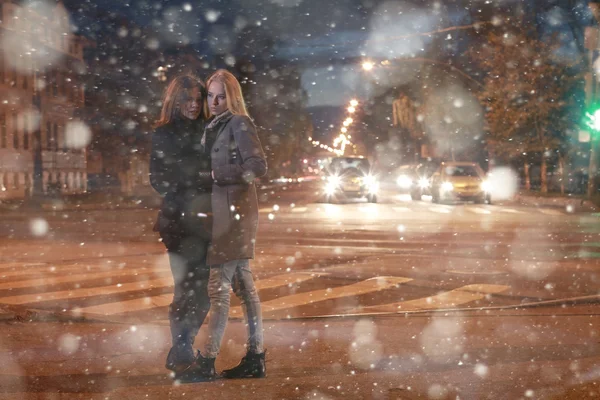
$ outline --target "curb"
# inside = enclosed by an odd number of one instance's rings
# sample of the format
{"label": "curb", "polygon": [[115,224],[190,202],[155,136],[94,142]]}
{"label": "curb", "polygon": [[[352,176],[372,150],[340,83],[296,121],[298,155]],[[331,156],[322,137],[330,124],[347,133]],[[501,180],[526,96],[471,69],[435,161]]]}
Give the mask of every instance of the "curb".
{"label": "curb", "polygon": [[519,204],[539,207],[542,206],[548,206],[565,208],[569,206],[573,207],[573,210],[592,211],[598,211],[598,207],[589,200],[577,198],[561,197],[542,197],[523,195],[515,195],[512,201],[518,202]]}

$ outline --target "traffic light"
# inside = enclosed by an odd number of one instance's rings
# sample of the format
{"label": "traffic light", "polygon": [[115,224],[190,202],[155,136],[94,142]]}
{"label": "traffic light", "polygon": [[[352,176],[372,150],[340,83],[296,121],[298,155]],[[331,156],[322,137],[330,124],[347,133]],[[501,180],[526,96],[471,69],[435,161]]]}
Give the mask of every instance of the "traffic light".
{"label": "traffic light", "polygon": [[600,108],[596,108],[591,112],[586,112],[586,120],[585,122],[588,127],[592,130],[594,134],[596,134],[600,133]]}

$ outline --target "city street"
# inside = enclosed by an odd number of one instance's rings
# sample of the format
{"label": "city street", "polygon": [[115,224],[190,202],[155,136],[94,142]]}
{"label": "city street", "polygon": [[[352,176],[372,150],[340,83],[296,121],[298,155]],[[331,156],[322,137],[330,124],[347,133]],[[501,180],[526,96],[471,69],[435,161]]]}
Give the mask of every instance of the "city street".
{"label": "city street", "polygon": [[[600,376],[598,326],[600,227],[597,214],[550,207],[525,207],[513,203],[436,205],[427,200],[415,202],[388,189],[377,204],[354,201],[332,204],[318,203],[318,184],[303,184],[262,191],[257,254],[253,266],[266,320],[266,338],[270,349],[269,378],[263,381],[206,384],[174,388],[161,364],[168,349],[167,308],[172,296],[172,279],[163,246],[151,230],[156,209],[101,210],[100,206],[85,210],[42,211],[37,213],[7,212],[1,218],[0,305],[5,322],[0,340],[4,365],[0,388],[19,398],[18,392],[51,393],[119,393],[121,397],[177,398],[176,393],[233,393],[245,385],[252,385],[254,398],[314,398],[356,398],[549,398],[564,398],[570,387],[578,389],[576,398],[591,398]],[[230,365],[243,353],[244,336],[239,300],[232,299],[232,328],[226,334],[227,349],[218,367]],[[505,373],[522,375],[519,386],[506,385]],[[131,342],[131,337],[142,337],[141,344]],[[36,347],[44,362],[37,363]],[[464,367],[469,373],[458,379]],[[92,374],[90,380],[78,374]],[[474,372],[479,383],[472,382]]]}

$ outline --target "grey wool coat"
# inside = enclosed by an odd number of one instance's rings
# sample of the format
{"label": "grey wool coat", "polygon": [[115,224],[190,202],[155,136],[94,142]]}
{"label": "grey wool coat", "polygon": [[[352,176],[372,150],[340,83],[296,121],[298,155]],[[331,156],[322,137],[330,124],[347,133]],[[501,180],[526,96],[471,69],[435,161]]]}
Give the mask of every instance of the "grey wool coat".
{"label": "grey wool coat", "polygon": [[212,238],[207,261],[209,265],[221,264],[233,260],[254,258],[256,236],[258,225],[258,202],[254,180],[265,175],[267,171],[266,159],[254,124],[249,117],[240,115],[228,115],[218,121],[214,127],[207,127],[206,135],[217,135],[210,150],[211,166],[214,173],[211,202],[213,215]]}

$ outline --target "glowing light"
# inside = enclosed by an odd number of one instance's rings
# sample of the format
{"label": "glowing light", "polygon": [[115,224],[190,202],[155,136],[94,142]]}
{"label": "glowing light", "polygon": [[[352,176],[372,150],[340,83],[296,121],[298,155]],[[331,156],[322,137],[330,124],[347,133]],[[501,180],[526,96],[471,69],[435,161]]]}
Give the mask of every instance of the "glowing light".
{"label": "glowing light", "polygon": [[372,70],[374,66],[374,63],[369,61],[366,61],[362,63],[362,66],[363,70],[368,71]]}
{"label": "glowing light", "polygon": [[352,99],[350,102],[350,104],[353,108],[354,107],[358,106],[358,101],[356,99]]}
{"label": "glowing light", "polygon": [[350,113],[354,113],[356,111],[355,107],[351,106],[347,108],[347,111]]}

